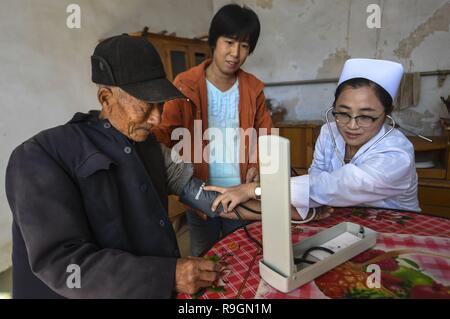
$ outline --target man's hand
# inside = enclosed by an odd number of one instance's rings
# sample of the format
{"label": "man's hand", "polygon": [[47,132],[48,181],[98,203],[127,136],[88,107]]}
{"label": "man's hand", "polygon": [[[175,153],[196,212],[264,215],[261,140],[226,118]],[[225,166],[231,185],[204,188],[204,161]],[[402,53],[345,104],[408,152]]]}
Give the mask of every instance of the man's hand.
{"label": "man's hand", "polygon": [[245,183],[259,182],[260,181],[259,170],[257,167],[252,167],[247,170],[246,179]]}
{"label": "man's hand", "polygon": [[176,271],[175,286],[176,291],[180,293],[194,294],[201,288],[211,286],[218,278],[220,270],[220,264],[213,261],[195,257],[189,257],[185,258],[177,259]]}
{"label": "man's hand", "polygon": [[214,212],[221,203],[225,213],[231,212],[235,207],[241,203],[244,203],[253,198],[255,198],[255,189],[257,185],[256,183],[251,183],[249,184],[244,184],[229,188],[220,187],[216,186],[208,186],[204,187],[204,190],[209,191],[215,191],[221,193],[215,200],[211,208]]}

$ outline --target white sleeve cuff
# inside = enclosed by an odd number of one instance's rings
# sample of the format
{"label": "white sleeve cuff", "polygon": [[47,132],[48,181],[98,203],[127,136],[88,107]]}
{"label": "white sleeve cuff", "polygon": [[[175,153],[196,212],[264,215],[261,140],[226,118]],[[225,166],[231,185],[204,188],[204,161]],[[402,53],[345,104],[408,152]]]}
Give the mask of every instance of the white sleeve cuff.
{"label": "white sleeve cuff", "polygon": [[302,219],[305,219],[308,215],[310,199],[309,198],[309,175],[301,175],[303,176],[292,177],[290,181],[291,191],[291,203],[296,209]]}
{"label": "white sleeve cuff", "polygon": [[309,208],[301,208],[295,207],[297,211],[302,219],[303,220],[305,220],[308,214],[309,210]]}

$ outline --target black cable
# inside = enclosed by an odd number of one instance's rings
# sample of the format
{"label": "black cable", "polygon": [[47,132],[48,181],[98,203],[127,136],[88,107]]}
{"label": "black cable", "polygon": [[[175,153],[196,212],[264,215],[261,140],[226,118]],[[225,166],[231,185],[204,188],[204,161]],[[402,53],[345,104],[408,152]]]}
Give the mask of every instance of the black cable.
{"label": "black cable", "polygon": [[313,251],[320,250],[324,251],[330,254],[334,254],[335,252],[332,250],[325,247],[317,246],[319,247],[312,247],[306,250],[303,255],[302,257],[305,258]]}
{"label": "black cable", "polygon": [[[334,254],[334,251],[325,247],[318,246],[316,247],[312,247],[306,250],[303,254],[301,258],[294,258],[294,264],[298,264],[303,263],[313,264],[317,262],[313,261],[307,260],[307,256],[313,251],[319,250],[324,251],[330,254]],[[252,236],[250,234],[248,230],[246,225],[245,224],[244,229],[244,230],[248,238],[252,241],[258,246],[262,249],[263,248],[261,243]],[[243,221],[243,219],[239,212],[238,212],[237,208],[233,208],[233,212],[235,213],[239,220]],[[260,215],[260,212],[255,211],[242,204],[238,206],[241,206],[246,209],[255,213],[259,213]]]}
{"label": "black cable", "polygon": [[313,251],[319,250],[324,251],[331,254],[334,254],[335,252],[325,247],[318,246],[316,247],[312,247],[306,250],[303,254],[301,258],[294,258],[294,262],[296,265],[302,263],[314,264],[316,262],[308,260],[307,261],[307,256]]}
{"label": "black cable", "polygon": [[234,209],[233,207],[233,211],[238,218],[239,220],[243,220],[241,216],[235,207]]}
{"label": "black cable", "polygon": [[[250,234],[248,230],[246,224],[244,227],[244,230],[249,239],[258,245],[261,249],[263,248],[261,243],[253,237]],[[236,208],[233,208],[233,212],[235,213],[239,220],[243,221],[243,219],[239,213]]]}
{"label": "black cable", "polygon": [[243,204],[239,204],[238,206],[240,206],[245,209],[256,214],[261,214],[261,211],[253,210],[255,209],[250,208],[247,206]]}
{"label": "black cable", "polygon": [[306,259],[300,258],[294,258],[294,264],[297,265],[303,263],[313,264],[317,262],[314,261],[311,261]]}

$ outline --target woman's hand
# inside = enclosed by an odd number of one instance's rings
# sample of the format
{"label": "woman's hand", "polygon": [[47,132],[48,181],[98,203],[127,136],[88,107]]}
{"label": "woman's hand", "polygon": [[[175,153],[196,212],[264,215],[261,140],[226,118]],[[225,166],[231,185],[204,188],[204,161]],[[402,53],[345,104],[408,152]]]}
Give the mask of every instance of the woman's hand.
{"label": "woman's hand", "polygon": [[316,213],[313,219],[310,220],[312,216],[314,210],[311,208],[309,211],[307,216],[303,220],[300,216],[300,215],[294,206],[291,205],[291,216],[292,220],[299,221],[305,221],[309,220],[311,221],[317,221],[325,219],[331,216],[331,215],[334,211],[334,208],[329,206],[321,206],[314,209]]}
{"label": "woman's hand", "polygon": [[257,185],[256,183],[251,183],[249,184],[244,184],[236,186],[229,188],[220,187],[216,186],[208,186],[204,187],[204,190],[209,191],[215,191],[221,193],[215,200],[211,208],[214,212],[221,203],[225,213],[231,212],[235,207],[241,203],[244,203],[253,198],[255,198],[255,189]]}
{"label": "woman's hand", "polygon": [[313,220],[322,220],[327,218],[331,216],[331,215],[334,211],[334,208],[329,206],[321,206],[316,208],[316,214]]}

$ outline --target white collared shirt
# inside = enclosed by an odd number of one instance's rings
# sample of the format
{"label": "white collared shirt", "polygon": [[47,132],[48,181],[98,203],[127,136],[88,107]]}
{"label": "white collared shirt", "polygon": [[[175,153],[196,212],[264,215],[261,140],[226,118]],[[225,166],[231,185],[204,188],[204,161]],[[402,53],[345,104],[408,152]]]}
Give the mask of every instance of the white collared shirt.
{"label": "white collared shirt", "polygon": [[410,141],[399,131],[395,129],[372,147],[377,140],[387,132],[384,125],[375,136],[360,148],[349,164],[343,164],[343,158],[345,151],[345,142],[333,121],[330,126],[336,141],[337,151],[335,149],[330,132],[326,124],[322,126],[321,131],[316,143],[313,162],[307,175],[291,178],[291,202],[297,209],[302,218],[306,217],[309,208],[327,205],[336,207],[363,206],[397,209],[420,212],[417,191],[418,179],[415,166],[414,148]]}

